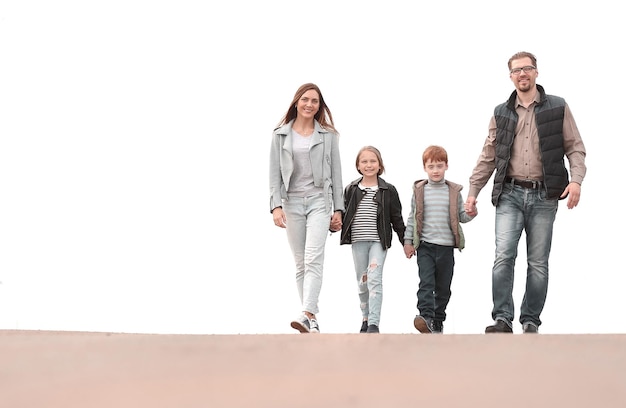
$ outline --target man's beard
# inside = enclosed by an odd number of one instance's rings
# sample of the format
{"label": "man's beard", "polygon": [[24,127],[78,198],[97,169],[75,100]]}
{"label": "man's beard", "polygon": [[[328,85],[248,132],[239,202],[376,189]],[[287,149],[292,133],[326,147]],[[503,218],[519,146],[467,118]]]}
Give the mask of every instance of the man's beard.
{"label": "man's beard", "polygon": [[533,85],[530,81],[525,84],[521,85],[523,84],[518,83],[518,90],[520,90],[522,92],[527,92],[533,89]]}

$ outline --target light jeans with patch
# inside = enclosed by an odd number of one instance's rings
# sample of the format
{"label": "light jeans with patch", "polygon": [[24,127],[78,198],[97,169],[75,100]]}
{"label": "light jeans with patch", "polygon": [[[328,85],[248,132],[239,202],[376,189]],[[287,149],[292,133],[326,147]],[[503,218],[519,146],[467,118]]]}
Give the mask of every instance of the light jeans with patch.
{"label": "light jeans with patch", "polygon": [[379,327],[383,295],[382,278],[384,264],[387,252],[379,241],[357,241],[351,243],[353,257],[358,287],[358,294],[362,313],[362,317],[368,321],[368,325],[375,325]]}

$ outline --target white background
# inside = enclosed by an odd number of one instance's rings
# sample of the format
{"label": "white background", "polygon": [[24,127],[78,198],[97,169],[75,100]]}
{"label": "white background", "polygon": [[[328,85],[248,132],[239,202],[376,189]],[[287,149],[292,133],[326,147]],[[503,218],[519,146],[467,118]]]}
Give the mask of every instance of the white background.
{"label": "white background", "polygon": [[[550,283],[542,333],[625,333],[622,192],[623,165],[624,29],[618,2],[523,1],[433,2],[396,1],[147,1],[119,1],[4,1],[0,9],[0,329],[13,329],[215,334],[292,333],[289,322],[299,311],[293,263],[284,230],[274,227],[269,211],[268,164],[271,134],[301,83],[314,82],[320,86],[339,130],[345,184],[357,177],[354,160],[359,147],[370,143],[381,150],[387,171],[383,177],[398,188],[408,216],[412,181],[425,176],[420,155],[429,144],[443,145],[449,152],[448,179],[463,184],[466,198],[469,177],[482,146],[493,109],[513,92],[506,65],[509,56],[524,49],[538,56],[539,83],[550,93],[567,98],[588,151],[588,169],[579,206],[572,211],[559,204],[550,263]],[[479,197],[479,216],[465,227],[467,247],[457,258],[445,333],[481,333],[490,322],[494,210],[490,202],[491,180]],[[355,333],[361,324],[350,246],[340,246],[338,233],[328,238],[324,280],[318,316],[323,333]],[[412,333],[418,281],[416,261],[406,259],[395,237],[384,268],[383,333]],[[516,316],[525,285],[525,238],[520,243],[515,286]]]}

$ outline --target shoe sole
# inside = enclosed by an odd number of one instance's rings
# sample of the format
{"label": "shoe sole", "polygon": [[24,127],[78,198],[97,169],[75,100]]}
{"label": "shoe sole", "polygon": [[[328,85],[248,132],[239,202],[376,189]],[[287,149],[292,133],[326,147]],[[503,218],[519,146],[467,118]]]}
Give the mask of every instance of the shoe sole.
{"label": "shoe sole", "polygon": [[430,329],[428,327],[427,323],[425,319],[419,316],[416,316],[414,320],[414,326],[420,333],[425,334],[430,334],[432,333]]}
{"label": "shoe sole", "polygon": [[486,327],[485,332],[487,334],[513,334],[512,328],[509,332],[509,330],[500,331],[495,328]]}
{"label": "shoe sole", "polygon": [[297,330],[301,333],[310,333],[310,330],[305,325],[300,322],[296,321],[292,321],[294,322],[291,322],[291,327]]}

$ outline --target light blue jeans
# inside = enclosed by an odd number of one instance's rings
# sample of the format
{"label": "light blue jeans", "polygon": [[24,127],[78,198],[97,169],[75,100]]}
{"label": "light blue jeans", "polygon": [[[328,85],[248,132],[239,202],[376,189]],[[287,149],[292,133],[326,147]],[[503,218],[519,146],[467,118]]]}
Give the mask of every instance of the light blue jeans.
{"label": "light blue jeans", "polygon": [[318,301],[322,283],[325,245],[329,230],[332,212],[326,210],[326,203],[323,194],[306,197],[290,197],[282,203],[286,218],[286,229],[288,240],[296,264],[296,283],[302,306],[302,310],[314,314],[319,312]]}
{"label": "light blue jeans", "polygon": [[553,225],[558,207],[558,200],[545,200],[545,191],[529,189],[506,183],[496,209],[495,232],[495,259],[492,272],[492,285],[493,305],[492,316],[494,320],[503,320],[511,324],[514,318],[513,288],[515,260],[522,231],[526,233],[527,265],[526,287],[520,310],[520,323],[531,322],[538,326],[541,324],[540,315],[545,304],[548,285],[548,263],[553,232]]}
{"label": "light blue jeans", "polygon": [[359,241],[351,243],[353,257],[358,287],[358,293],[360,301],[360,306],[363,318],[367,320],[369,325],[375,325],[379,326],[383,295],[382,280],[383,268],[387,252],[382,246],[380,242],[374,241]]}

